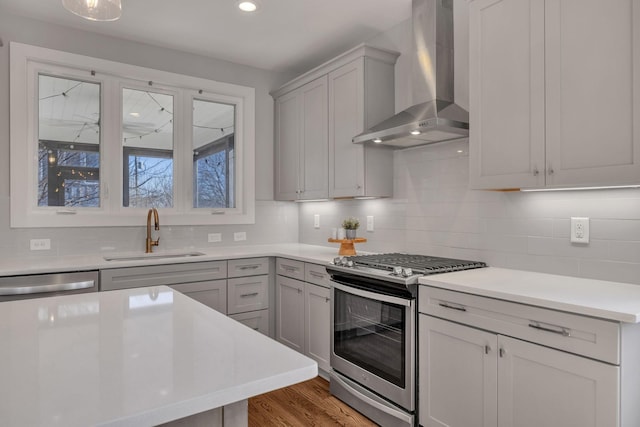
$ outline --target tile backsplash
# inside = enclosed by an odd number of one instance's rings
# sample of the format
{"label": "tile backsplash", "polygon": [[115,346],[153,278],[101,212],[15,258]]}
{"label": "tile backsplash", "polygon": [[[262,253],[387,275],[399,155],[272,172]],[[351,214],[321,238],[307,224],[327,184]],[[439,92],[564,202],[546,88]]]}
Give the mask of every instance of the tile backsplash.
{"label": "tile backsplash", "polygon": [[[640,284],[640,189],[622,189],[527,193],[468,190],[468,141],[461,141],[397,151],[394,156],[394,199],[303,203],[299,205],[300,243],[326,245],[332,227],[338,227],[343,217],[358,216],[362,222],[357,236],[368,238],[367,243],[357,245],[358,250],[376,252],[399,251],[482,260],[493,266]],[[590,217],[590,243],[586,245],[570,243],[570,220],[571,216]],[[366,218],[374,215],[374,232],[366,232]],[[313,214],[320,214],[320,229],[313,228]]]}
{"label": "tile backsplash", "polygon": [[[60,228],[12,229],[7,228],[0,230],[0,257],[40,257],[64,255],[99,254],[143,251],[146,236],[145,217],[141,217],[141,225],[137,227]],[[295,204],[269,201],[256,201],[256,223],[249,225],[200,226],[162,226],[162,217],[160,218],[161,226],[159,231],[154,231],[154,236],[160,236],[160,246],[153,251],[185,250],[189,249],[253,244],[290,243],[298,241],[298,209]],[[51,250],[41,251],[30,251],[29,240],[42,238],[51,239]],[[0,202],[0,224],[9,224],[9,197],[1,197]],[[207,237],[208,233],[222,233],[222,243],[208,243]],[[234,242],[233,232],[246,232],[247,241]]]}

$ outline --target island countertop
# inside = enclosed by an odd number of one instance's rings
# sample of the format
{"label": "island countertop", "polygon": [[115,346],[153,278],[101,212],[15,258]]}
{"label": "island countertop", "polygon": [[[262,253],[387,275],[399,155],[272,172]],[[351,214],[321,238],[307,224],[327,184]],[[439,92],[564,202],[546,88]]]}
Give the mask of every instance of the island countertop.
{"label": "island countertop", "polygon": [[98,292],[0,303],[0,425],[5,426],[79,426],[100,425],[123,426],[150,426],[186,417],[315,377],[317,373],[316,362],[245,326],[165,286]]}

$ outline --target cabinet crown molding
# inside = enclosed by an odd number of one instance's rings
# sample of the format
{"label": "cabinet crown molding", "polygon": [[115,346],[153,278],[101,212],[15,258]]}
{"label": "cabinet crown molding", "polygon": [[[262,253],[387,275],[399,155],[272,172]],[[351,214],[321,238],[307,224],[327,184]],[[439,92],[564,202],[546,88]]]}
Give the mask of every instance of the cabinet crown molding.
{"label": "cabinet crown molding", "polygon": [[394,65],[400,54],[399,52],[375,47],[365,44],[361,44],[330,60],[297,77],[275,90],[269,93],[273,98],[277,98],[322,76],[349,63],[358,58],[362,57],[366,57]]}

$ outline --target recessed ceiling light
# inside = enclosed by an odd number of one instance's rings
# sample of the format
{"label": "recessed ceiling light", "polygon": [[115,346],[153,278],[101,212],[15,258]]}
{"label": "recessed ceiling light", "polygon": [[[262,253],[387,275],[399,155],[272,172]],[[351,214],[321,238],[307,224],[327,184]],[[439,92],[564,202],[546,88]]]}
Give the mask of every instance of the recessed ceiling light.
{"label": "recessed ceiling light", "polygon": [[421,133],[421,132],[417,130],[413,130],[412,132],[411,130],[411,135],[420,135]]}
{"label": "recessed ceiling light", "polygon": [[134,117],[140,117],[140,113],[136,112],[132,112],[128,114],[131,116]]}
{"label": "recessed ceiling light", "polygon": [[239,9],[245,12],[253,12],[257,10],[258,8],[258,3],[254,0],[239,0],[237,4]]}
{"label": "recessed ceiling light", "polygon": [[380,143],[383,141],[379,138],[376,138],[372,140],[374,141],[372,142],[376,143]]}

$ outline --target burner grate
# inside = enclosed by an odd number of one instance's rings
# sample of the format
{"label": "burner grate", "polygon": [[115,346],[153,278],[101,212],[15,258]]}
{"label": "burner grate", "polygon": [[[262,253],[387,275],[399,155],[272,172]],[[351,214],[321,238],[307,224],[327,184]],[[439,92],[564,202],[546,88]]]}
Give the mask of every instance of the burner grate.
{"label": "burner grate", "polygon": [[358,265],[381,270],[392,271],[394,267],[411,268],[414,273],[426,275],[470,269],[486,267],[485,263],[481,262],[449,258],[435,257],[423,255],[414,255],[398,253],[388,253],[384,254],[362,255],[349,257],[348,259],[354,262],[355,265]]}

